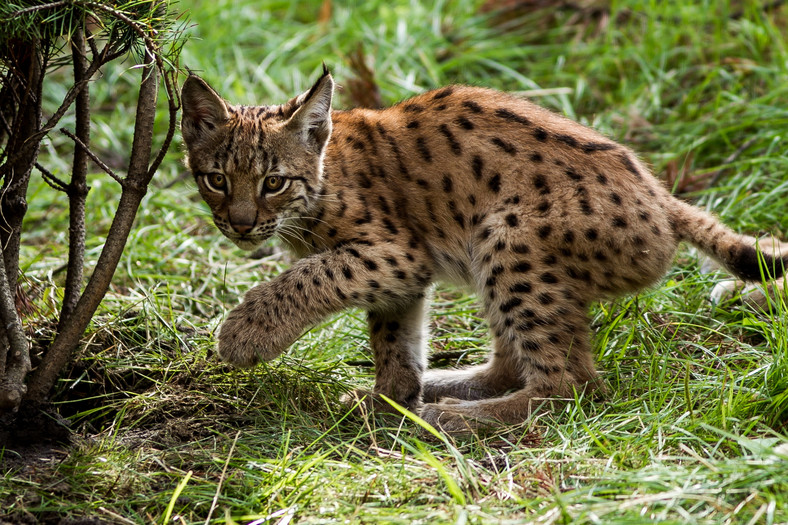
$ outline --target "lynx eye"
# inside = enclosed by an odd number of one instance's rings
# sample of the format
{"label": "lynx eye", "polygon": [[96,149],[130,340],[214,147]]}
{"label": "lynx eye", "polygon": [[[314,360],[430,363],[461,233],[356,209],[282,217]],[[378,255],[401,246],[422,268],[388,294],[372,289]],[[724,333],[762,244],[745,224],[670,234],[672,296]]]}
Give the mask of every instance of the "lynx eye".
{"label": "lynx eye", "polygon": [[204,176],[203,180],[208,188],[213,191],[219,193],[225,193],[226,188],[227,184],[227,180],[225,175],[220,173],[212,173]]}
{"label": "lynx eye", "polygon": [[263,188],[266,193],[271,193],[275,192],[279,190],[283,187],[284,182],[284,178],[280,176],[275,175],[271,175],[266,177],[263,183]]}

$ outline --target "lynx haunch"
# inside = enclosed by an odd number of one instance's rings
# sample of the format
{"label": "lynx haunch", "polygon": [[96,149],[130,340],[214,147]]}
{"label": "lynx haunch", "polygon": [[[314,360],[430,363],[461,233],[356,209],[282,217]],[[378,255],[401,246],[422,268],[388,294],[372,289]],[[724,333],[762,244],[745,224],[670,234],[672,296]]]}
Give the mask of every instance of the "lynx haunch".
{"label": "lynx haunch", "polygon": [[[375,408],[387,407],[376,395],[383,394],[418,413],[428,422],[452,433],[492,422],[515,423],[527,419],[539,399],[571,396],[574,388],[595,388],[599,380],[591,355],[587,307],[591,301],[633,292],[654,284],[666,273],[681,240],[696,245],[741,279],[760,280],[763,271],[779,277],[788,260],[757,253],[754,239],[734,233],[712,216],[673,197],[629,149],[592,130],[524,100],[488,89],[455,85],[428,92],[382,110],[331,111],[334,82],[326,70],[309,91],[281,105],[245,107],[229,104],[194,74],[184,83],[182,133],[188,152],[188,164],[221,232],[241,248],[252,249],[276,233],[300,259],[275,279],[252,288],[223,324],[218,338],[218,352],[227,362],[244,367],[278,356],[307,329],[331,313],[353,306],[368,311],[369,337],[375,360],[375,387],[365,401]],[[427,370],[425,318],[431,284],[439,279],[468,284],[478,293],[493,336],[491,356],[483,365],[457,370]]]}

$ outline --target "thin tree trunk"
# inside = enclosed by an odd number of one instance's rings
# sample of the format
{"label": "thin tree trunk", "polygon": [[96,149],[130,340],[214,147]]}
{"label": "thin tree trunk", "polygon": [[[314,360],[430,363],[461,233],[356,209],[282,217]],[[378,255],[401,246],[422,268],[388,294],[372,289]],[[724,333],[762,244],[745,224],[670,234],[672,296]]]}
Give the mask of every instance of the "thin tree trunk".
{"label": "thin tree trunk", "polygon": [[[63,303],[57,332],[62,331],[75,308],[79,299],[83,281],[83,274],[86,230],[85,223],[85,205],[89,189],[86,181],[89,157],[87,151],[75,143],[72,174],[67,190],[69,201],[69,253]],[[75,134],[87,148],[90,143],[90,96],[89,83],[78,94],[75,100],[76,117]],[[76,84],[84,80],[88,67],[84,29],[78,27],[72,37],[72,55],[74,67],[74,80]]]}
{"label": "thin tree trunk", "polygon": [[[0,381],[0,413],[17,409],[26,391],[25,378],[31,367],[28,342],[22,329],[15,305],[14,297],[11,293],[12,288],[7,278],[4,265],[0,264],[0,320],[4,328],[9,347],[5,353],[5,360]],[[0,254],[4,253],[0,244]]]}
{"label": "thin tree trunk", "polygon": [[58,334],[47,352],[43,361],[33,373],[28,384],[27,402],[33,404],[45,401],[74,349],[78,343],[108,288],[124,248],[140,203],[147,190],[153,171],[148,169],[152,147],[153,126],[155,118],[159,76],[156,68],[154,64],[142,69],[142,79],[138,100],[134,136],[128,173],[124,183],[118,208],[96,267],[68,322]]}
{"label": "thin tree trunk", "polygon": [[26,149],[26,153],[15,160],[9,173],[5,175],[0,204],[2,215],[0,222],[0,241],[3,245],[3,258],[7,279],[13,296],[15,292],[19,271],[19,252],[22,221],[27,210],[26,194],[31,172],[38,154],[40,141],[33,147],[26,147],[29,141],[34,139],[41,125],[41,93],[44,74],[41,51],[41,42],[37,40],[18,46],[16,63],[21,77],[20,88],[24,90],[20,95],[21,102],[13,126],[13,143],[8,144],[7,151],[11,152]]}

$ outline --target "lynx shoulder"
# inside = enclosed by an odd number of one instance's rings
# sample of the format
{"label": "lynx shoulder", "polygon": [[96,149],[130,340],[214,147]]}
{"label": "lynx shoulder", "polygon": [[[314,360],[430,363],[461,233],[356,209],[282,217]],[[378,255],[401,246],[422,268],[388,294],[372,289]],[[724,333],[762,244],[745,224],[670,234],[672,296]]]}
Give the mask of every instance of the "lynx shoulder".
{"label": "lynx shoulder", "polygon": [[[461,432],[484,422],[514,423],[528,418],[535,398],[571,395],[573,389],[599,387],[591,352],[587,307],[591,301],[636,291],[656,283],[668,269],[680,241],[688,241],[744,280],[760,280],[764,273],[780,277],[787,259],[760,255],[752,238],[734,233],[712,216],[671,196],[629,149],[598,133],[522,99],[488,89],[452,85],[426,93],[382,110],[331,111],[334,82],[327,70],[310,90],[280,105],[246,107],[229,104],[197,76],[189,76],[183,87],[183,136],[188,152],[188,165],[220,231],[241,248],[251,249],[275,234],[301,259],[284,273],[251,289],[222,325],[218,345],[221,358],[243,367],[277,356],[307,329],[329,314],[353,306],[367,310],[370,342],[375,356],[376,382],[366,402],[381,409],[378,394],[385,394],[446,431]],[[459,370],[425,370],[427,339],[424,320],[431,284],[439,279],[466,283],[478,292],[492,335],[492,351],[486,364]]]}

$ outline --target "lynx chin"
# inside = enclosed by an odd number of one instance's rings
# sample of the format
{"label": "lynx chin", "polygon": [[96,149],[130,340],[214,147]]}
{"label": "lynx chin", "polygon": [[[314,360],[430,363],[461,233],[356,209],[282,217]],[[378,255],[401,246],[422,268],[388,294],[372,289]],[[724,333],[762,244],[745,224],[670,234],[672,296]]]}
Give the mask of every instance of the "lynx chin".
{"label": "lynx chin", "polygon": [[[276,234],[300,260],[276,278],[253,287],[227,317],[218,336],[218,354],[231,365],[248,366],[277,357],[307,329],[332,313],[352,306],[366,310],[376,378],[373,392],[358,394],[370,408],[392,411],[380,393],[421,415],[426,421],[449,432],[461,432],[481,426],[522,422],[548,397],[572,397],[574,389],[601,388],[591,352],[587,307],[592,301],[634,292],[657,283],[670,266],[680,240],[693,244],[742,280],[780,277],[788,258],[760,254],[753,239],[733,232],[713,216],[673,197],[629,149],[598,133],[522,99],[493,90],[455,85],[428,92],[382,110],[331,111],[334,81],[326,69],[310,90],[278,106],[236,106],[225,101],[205,82],[193,74],[184,82],[182,131],[191,171],[220,231],[242,249],[252,249]],[[492,334],[492,349],[486,364],[455,370],[426,370],[427,335],[425,325],[431,285],[440,279],[467,284],[477,292]]]}

